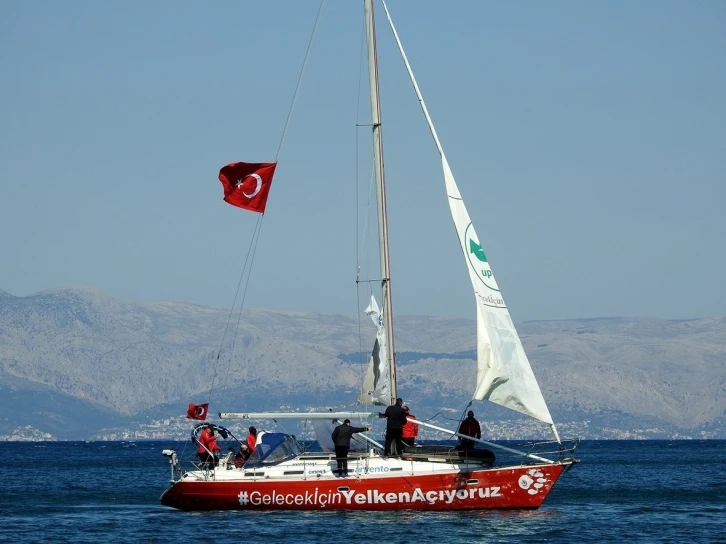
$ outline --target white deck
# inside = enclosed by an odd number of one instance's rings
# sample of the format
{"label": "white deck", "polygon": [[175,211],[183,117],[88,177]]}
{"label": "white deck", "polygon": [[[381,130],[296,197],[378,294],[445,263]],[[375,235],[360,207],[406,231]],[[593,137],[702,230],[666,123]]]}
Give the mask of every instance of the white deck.
{"label": "white deck", "polygon": [[[182,480],[248,481],[265,480],[337,480],[346,479],[337,476],[337,465],[334,454],[320,453],[308,453],[282,463],[260,467],[244,466],[240,468],[235,468],[233,457],[223,458],[214,470],[198,470],[185,473]],[[348,478],[385,477],[461,473],[491,469],[488,465],[472,461],[451,462],[439,460],[385,458],[375,454],[350,454],[348,458]]]}

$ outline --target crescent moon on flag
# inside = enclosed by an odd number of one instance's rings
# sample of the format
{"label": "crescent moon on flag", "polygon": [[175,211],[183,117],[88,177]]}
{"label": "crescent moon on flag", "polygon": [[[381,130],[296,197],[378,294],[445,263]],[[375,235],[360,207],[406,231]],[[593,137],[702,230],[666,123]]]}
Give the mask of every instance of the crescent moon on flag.
{"label": "crescent moon on flag", "polygon": [[243,195],[248,198],[252,198],[258,194],[260,190],[262,185],[262,181],[261,177],[257,174],[251,174],[247,177],[251,177],[255,178],[256,182],[256,187],[254,191],[250,194],[248,194],[243,191]]}

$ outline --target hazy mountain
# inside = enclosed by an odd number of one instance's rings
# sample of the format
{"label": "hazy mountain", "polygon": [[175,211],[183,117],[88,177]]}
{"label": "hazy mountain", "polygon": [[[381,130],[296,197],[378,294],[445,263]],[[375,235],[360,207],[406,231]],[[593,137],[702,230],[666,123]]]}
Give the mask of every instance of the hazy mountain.
{"label": "hazy mountain", "polygon": [[[309,406],[339,406],[355,399],[374,332],[368,317],[273,311],[252,309],[230,315],[230,310],[183,303],[143,303],[120,300],[94,288],[62,288],[18,298],[0,290],[0,392],[4,400],[0,434],[6,436],[25,426],[62,438],[83,438],[97,434],[102,427],[122,427],[134,421],[182,415],[188,402],[208,400],[210,388],[213,411],[262,410],[302,404]],[[650,434],[725,436],[726,382],[726,319],[672,320],[606,318],[522,323],[518,329],[554,418],[589,437],[617,436],[634,429],[656,429]],[[443,409],[456,418],[468,401],[474,378],[475,323],[469,320],[397,315],[396,336],[399,366],[399,392],[420,416],[430,416]],[[494,421],[505,412],[487,403],[475,405],[478,413],[497,433]]]}

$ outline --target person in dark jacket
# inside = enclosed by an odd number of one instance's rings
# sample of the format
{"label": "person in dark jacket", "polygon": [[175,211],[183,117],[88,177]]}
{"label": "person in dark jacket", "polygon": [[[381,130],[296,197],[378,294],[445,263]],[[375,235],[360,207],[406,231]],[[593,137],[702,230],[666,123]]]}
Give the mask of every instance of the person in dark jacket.
{"label": "person in dark jacket", "polygon": [[[481,440],[481,431],[479,422],[474,417],[473,411],[468,411],[467,418],[462,421],[458,430],[459,434],[470,436]],[[473,449],[476,443],[474,441],[459,437],[460,445],[461,449]]]}
{"label": "person in dark jacket", "polygon": [[379,417],[383,417],[387,418],[387,422],[386,437],[384,451],[384,456],[400,455],[403,450],[402,434],[403,428],[406,422],[406,414],[402,406],[403,402],[402,398],[397,398],[395,404],[387,407],[385,413],[379,413]]}
{"label": "person in dark jacket", "polygon": [[331,435],[334,445],[337,464],[337,470],[338,476],[345,477],[348,473],[347,458],[350,447],[350,442],[353,434],[370,430],[370,426],[366,428],[360,427],[351,427],[349,419],[345,419],[343,424],[336,427],[333,431]]}
{"label": "person in dark jacket", "polygon": [[235,455],[234,463],[236,468],[241,468],[250,457],[251,453],[246,443],[241,444],[239,452]]}

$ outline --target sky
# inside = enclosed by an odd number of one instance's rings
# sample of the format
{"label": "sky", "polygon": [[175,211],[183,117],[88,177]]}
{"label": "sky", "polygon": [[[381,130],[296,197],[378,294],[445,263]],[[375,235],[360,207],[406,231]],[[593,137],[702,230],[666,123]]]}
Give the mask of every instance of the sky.
{"label": "sky", "polygon": [[[726,2],[647,0],[521,2],[390,0],[389,7],[468,209],[514,321],[618,316],[678,319],[726,315],[726,69]],[[66,286],[94,286],[122,299],[156,302],[175,301],[231,307],[258,216],[224,203],[217,170],[231,161],[263,162],[275,160],[319,5],[316,0],[100,2],[94,0],[15,2],[4,0],[0,6],[0,287],[18,297]],[[282,147],[256,251],[245,302],[246,307],[349,314],[365,306],[367,284],[355,285],[359,265],[362,279],[377,279],[375,252],[363,241],[370,170],[370,130],[367,119],[366,81],[361,70],[362,1],[326,1]],[[475,318],[473,295],[446,202],[440,160],[378,4],[380,76],[390,235],[393,303],[395,313]]]}

